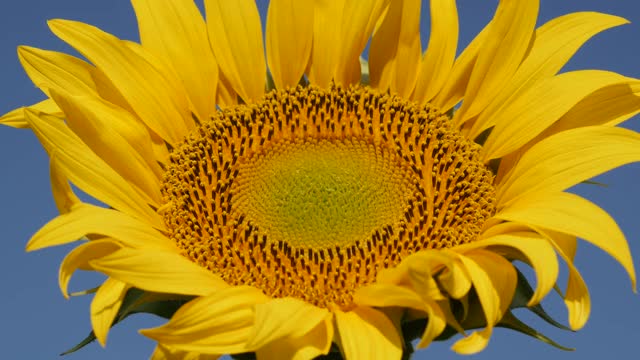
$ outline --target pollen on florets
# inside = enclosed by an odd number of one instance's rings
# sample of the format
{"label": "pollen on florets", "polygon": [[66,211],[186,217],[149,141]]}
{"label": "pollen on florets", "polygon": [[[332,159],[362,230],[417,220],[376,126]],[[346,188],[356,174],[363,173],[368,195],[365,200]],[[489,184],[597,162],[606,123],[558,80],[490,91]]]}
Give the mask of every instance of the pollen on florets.
{"label": "pollen on florets", "polygon": [[374,281],[379,270],[397,265],[403,258],[419,250],[447,248],[474,241],[486,220],[495,212],[492,174],[478,158],[478,146],[457,132],[448,118],[429,106],[421,107],[392,95],[380,94],[364,87],[320,89],[311,87],[272,91],[259,103],[226,110],[203,124],[173,152],[163,185],[166,209],[163,213],[170,236],[189,259],[219,275],[230,284],[255,286],[271,297],[295,297],[319,306],[349,308],[356,289]]}

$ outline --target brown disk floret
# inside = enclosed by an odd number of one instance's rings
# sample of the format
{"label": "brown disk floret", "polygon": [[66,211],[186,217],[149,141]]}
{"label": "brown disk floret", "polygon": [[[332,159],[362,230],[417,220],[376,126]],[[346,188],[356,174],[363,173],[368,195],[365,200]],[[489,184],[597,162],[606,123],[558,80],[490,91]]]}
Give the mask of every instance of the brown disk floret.
{"label": "brown disk floret", "polygon": [[191,260],[219,275],[231,285],[251,285],[274,297],[295,297],[321,307],[351,308],[354,290],[373,282],[380,269],[396,266],[404,257],[419,250],[447,248],[474,241],[485,221],[495,212],[493,176],[478,158],[479,146],[463,137],[453,126],[450,119],[429,106],[421,107],[395,96],[376,93],[365,87],[320,89],[312,87],[271,91],[261,103],[227,109],[203,124],[172,153],[163,188],[166,205],[163,214],[170,236]]}

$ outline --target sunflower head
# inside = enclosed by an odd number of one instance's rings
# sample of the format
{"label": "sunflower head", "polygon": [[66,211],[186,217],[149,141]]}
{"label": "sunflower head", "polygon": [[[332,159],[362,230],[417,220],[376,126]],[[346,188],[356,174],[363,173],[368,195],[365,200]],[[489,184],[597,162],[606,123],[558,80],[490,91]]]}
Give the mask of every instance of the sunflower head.
{"label": "sunflower head", "polygon": [[173,153],[164,181],[164,218],[170,236],[188,258],[217,274],[230,284],[255,286],[272,298],[295,297],[320,307],[354,308],[353,293],[359,288],[374,282],[379,270],[396,266],[407,256],[420,250],[449,248],[476,240],[484,222],[495,212],[492,175],[479,159],[479,146],[463,137],[454,129],[450,119],[430,107],[420,107],[395,96],[378,94],[365,87],[344,88],[336,86],[326,90],[310,87],[272,91],[260,103],[225,111],[203,124]]}
{"label": "sunflower head", "polygon": [[[560,257],[568,266],[568,284],[563,294],[571,330],[582,327],[590,314],[590,299],[585,283],[573,263],[578,237],[597,245],[623,265],[635,287],[635,270],[624,235],[610,216],[594,204],[565,190],[597,175],[640,158],[640,134],[614,126],[640,112],[640,81],[604,70],[558,72],[581,45],[598,32],[627,22],[619,17],[590,12],[565,15],[536,28],[539,0],[500,1],[493,20],[457,57],[458,14],[455,0],[431,0],[431,35],[424,53],[419,29],[421,0],[314,1],[270,0],[263,37],[260,14],[253,0],[205,0],[206,21],[192,0],[132,0],[140,27],[140,43],[120,40],[90,25],[57,19],[49,23],[53,32],[80,52],[88,62],[60,53],[25,47],[19,49],[20,60],[31,78],[48,99],[2,116],[0,124],[32,129],[50,155],[52,191],[61,214],[38,231],[27,245],[28,251],[84,239],[60,265],[60,286],[66,297],[71,274],[80,267],[108,275],[91,302],[92,336],[104,345],[110,326],[137,312],[149,312],[169,318],[167,324],[141,332],[158,342],[153,360],[216,358],[221,355],[255,353],[258,359],[310,359],[331,353],[346,359],[399,359],[411,352],[411,341],[420,337],[419,347],[460,334],[452,349],[466,355],[484,349],[495,326],[507,327],[562,348],[515,317],[511,310],[524,307],[555,325],[566,328],[548,316],[539,303],[557,284]],[[535,289],[514,265],[515,260],[530,266],[537,276]],[[72,184],[102,204],[84,203],[75,195]],[[360,57],[369,43],[368,60]]]}

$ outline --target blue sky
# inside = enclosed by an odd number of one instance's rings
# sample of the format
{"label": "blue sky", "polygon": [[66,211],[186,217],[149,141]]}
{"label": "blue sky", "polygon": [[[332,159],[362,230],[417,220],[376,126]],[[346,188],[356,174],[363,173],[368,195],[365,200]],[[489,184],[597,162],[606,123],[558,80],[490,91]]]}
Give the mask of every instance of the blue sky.
{"label": "blue sky", "polygon": [[[56,359],[58,354],[82,338],[89,329],[89,297],[79,297],[65,300],[57,289],[57,267],[70,247],[55,248],[28,254],[24,252],[25,243],[39,227],[57,214],[51,195],[46,155],[31,132],[1,127],[0,136],[0,222],[2,249],[0,253],[0,283],[3,287],[0,297],[2,316],[0,331],[3,359]],[[565,353],[521,335],[498,329],[495,333],[487,350],[471,359],[598,359],[612,357],[622,359],[636,358],[640,336],[640,297],[632,293],[628,279],[621,267],[603,252],[583,243],[579,248],[577,264],[589,286],[592,296],[592,315],[586,327],[577,334],[564,333],[534,320],[536,327],[562,344],[577,348],[574,353]],[[15,50],[21,44],[62,51],[71,50],[50,33],[46,25],[46,19],[63,18],[83,21],[97,26],[122,38],[137,39],[135,18],[128,0],[22,0],[3,2],[0,20],[0,113],[41,100],[43,96],[31,83],[20,67]],[[588,43],[564,69],[569,70],[594,68],[610,70],[634,77],[640,77],[640,2],[633,0],[542,0],[540,23],[562,14],[577,11],[599,11],[627,17],[632,24],[613,29],[599,35]],[[638,215],[640,166],[634,164],[597,178],[601,182],[608,184],[607,188],[583,185],[573,190],[600,205],[616,219],[629,240],[636,267],[640,269],[640,219]],[[130,318],[111,332],[106,350],[94,343],[76,354],[69,355],[66,359],[148,359],[154,343],[137,334],[137,329],[158,325],[162,322],[152,317],[141,316]],[[459,0],[462,44],[468,43],[473,35],[489,20],[497,0]],[[449,350],[452,342],[433,344],[430,349],[421,352],[414,359],[444,359],[458,357]],[[562,302],[554,295],[545,304],[550,313],[563,320],[567,317]],[[98,277],[80,273],[72,282],[72,289],[79,290],[94,284]],[[640,131],[640,119],[634,117],[623,126]],[[428,33],[428,23],[424,19],[424,34]],[[263,14],[266,1],[259,0]]]}

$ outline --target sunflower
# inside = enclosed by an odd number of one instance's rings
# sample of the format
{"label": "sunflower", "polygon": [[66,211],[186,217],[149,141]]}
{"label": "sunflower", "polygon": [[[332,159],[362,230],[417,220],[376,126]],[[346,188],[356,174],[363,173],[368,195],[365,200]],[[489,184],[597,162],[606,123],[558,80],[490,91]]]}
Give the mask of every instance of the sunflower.
{"label": "sunflower", "polygon": [[[452,349],[466,355],[484,350],[495,326],[505,326],[550,341],[517,319],[511,310],[523,306],[547,318],[539,303],[555,286],[566,302],[570,329],[582,328],[590,314],[590,298],[584,281],[573,264],[578,237],[597,246],[617,260],[627,272],[635,290],[635,271],[625,236],[604,209],[566,190],[599,174],[640,159],[640,134],[615,126],[640,112],[640,80],[597,69],[558,73],[580,46],[597,33],[628,22],[620,17],[592,12],[571,13],[536,27],[539,0],[501,0],[491,21],[457,57],[458,23],[456,0],[431,0],[431,33],[425,53],[419,31],[421,0],[312,1],[270,0],[264,39],[260,15],[253,0],[205,0],[206,21],[192,0],[131,0],[139,22],[140,43],[121,40],[90,25],[66,20],[50,20],[50,29],[89,61],[52,51],[20,46],[19,58],[28,75],[48,98],[0,117],[4,125],[32,129],[50,156],[52,193],[61,214],[42,227],[27,244],[28,251],[82,240],[62,261],[58,283],[67,298],[70,278],[78,268],[108,275],[96,290],[90,310],[94,337],[104,346],[110,327],[136,311],[164,314],[167,324],[140,332],[158,343],[152,359],[216,358],[220,355],[254,353],[258,359],[309,359],[338,352],[346,359],[400,359],[416,336],[419,348],[460,333]],[[558,287],[559,257],[568,267],[568,283],[562,291]],[[514,264],[527,264],[536,274],[535,290]],[[78,189],[95,200],[83,202],[75,193]],[[361,57],[368,43],[368,62]]]}

